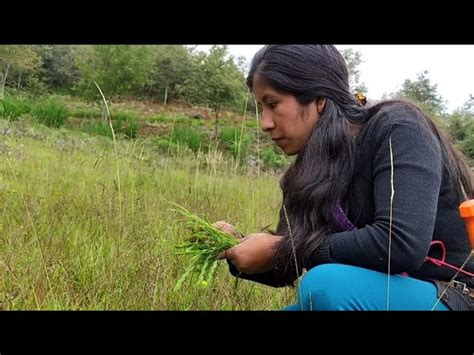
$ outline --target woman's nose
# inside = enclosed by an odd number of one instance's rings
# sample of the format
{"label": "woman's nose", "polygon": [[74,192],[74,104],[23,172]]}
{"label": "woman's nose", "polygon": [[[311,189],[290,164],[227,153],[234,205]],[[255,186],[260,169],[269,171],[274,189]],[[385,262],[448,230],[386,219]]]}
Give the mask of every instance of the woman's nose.
{"label": "woman's nose", "polygon": [[270,114],[266,113],[265,112],[262,112],[261,121],[261,127],[264,132],[267,132],[276,126],[273,119]]}

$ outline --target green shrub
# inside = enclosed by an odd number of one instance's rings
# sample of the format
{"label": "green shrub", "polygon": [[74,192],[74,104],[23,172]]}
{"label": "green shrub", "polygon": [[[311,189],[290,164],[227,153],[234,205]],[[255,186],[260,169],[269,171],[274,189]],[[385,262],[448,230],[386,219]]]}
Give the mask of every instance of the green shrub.
{"label": "green shrub", "polygon": [[175,144],[184,145],[191,149],[191,150],[195,152],[202,148],[203,148],[204,138],[199,132],[193,129],[188,126],[180,125],[176,125],[172,133],[171,142]]}
{"label": "green shrub", "polygon": [[173,153],[178,151],[178,146],[177,144],[170,141],[169,138],[159,138],[153,141],[158,150],[162,152],[168,152]]}
{"label": "green shrub", "polygon": [[25,113],[29,113],[31,109],[30,104],[27,100],[21,97],[7,97],[1,101],[0,108],[0,116],[4,117],[11,121],[17,120],[21,115]]}
{"label": "green shrub", "polygon": [[49,99],[44,101],[40,101],[35,104],[31,111],[32,115],[41,123],[49,127],[61,127],[65,123],[68,118],[69,113],[67,109],[64,104],[57,101],[53,99]]}
{"label": "green shrub", "polygon": [[220,131],[219,138],[229,150],[234,158],[238,156],[240,160],[247,156],[250,147],[251,141],[251,137],[247,134],[243,133],[241,137],[241,129],[234,127],[228,127],[230,128],[225,128]]}
{"label": "green shrub", "polygon": [[82,118],[99,118],[101,117],[101,113],[99,110],[95,109],[83,110],[85,109],[81,109],[71,112],[71,116],[73,117]]}
{"label": "green shrub", "polygon": [[266,166],[272,168],[281,168],[285,166],[288,162],[288,161],[286,157],[282,155],[277,153],[273,148],[269,147],[270,148],[266,148],[262,151],[261,156]]}
{"label": "green shrub", "polygon": [[123,134],[129,138],[136,138],[138,131],[139,126],[138,123],[139,117],[135,113],[127,112],[117,112],[111,114],[113,127],[116,134]]}
{"label": "green shrub", "polygon": [[258,128],[258,123],[256,119],[249,119],[245,121],[245,126],[249,128],[256,129]]}
{"label": "green shrub", "polygon": [[106,136],[107,137],[112,138],[112,131],[111,133],[110,127],[108,123],[96,122],[92,122],[82,125],[80,128],[81,131],[88,133],[92,135]]}

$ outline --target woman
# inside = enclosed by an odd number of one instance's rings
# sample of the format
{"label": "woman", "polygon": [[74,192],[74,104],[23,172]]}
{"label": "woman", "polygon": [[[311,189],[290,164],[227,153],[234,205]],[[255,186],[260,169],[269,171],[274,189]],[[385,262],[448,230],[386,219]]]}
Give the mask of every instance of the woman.
{"label": "woman", "polygon": [[[321,310],[440,310],[472,308],[472,299],[465,290],[473,286],[474,261],[469,262],[456,278],[462,288],[451,287],[439,281],[450,281],[471,252],[464,223],[459,213],[459,203],[472,196],[471,172],[463,157],[426,114],[413,104],[395,100],[385,101],[368,108],[357,101],[349,88],[347,67],[341,53],[332,45],[274,45],[263,47],[253,58],[247,82],[261,110],[261,127],[287,155],[298,155],[281,180],[283,200],[276,232],[251,234],[242,239],[238,245],[225,251],[220,257],[227,258],[232,275],[276,287],[294,284],[305,271],[298,288],[298,302],[286,309]],[[224,222],[216,222],[220,228],[235,234],[235,228]],[[447,265],[438,265],[445,247]]]}

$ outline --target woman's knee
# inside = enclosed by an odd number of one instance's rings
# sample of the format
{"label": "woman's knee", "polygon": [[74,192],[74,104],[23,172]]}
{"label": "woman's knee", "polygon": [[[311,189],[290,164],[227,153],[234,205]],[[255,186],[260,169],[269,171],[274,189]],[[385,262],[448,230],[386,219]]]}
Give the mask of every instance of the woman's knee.
{"label": "woman's knee", "polygon": [[345,282],[340,282],[345,278],[351,278],[350,274],[351,266],[339,264],[323,264],[309,270],[303,277],[300,283],[298,293],[299,302],[305,310],[326,310],[338,308],[338,304],[341,303],[340,296],[344,296],[344,292],[341,288]]}
{"label": "woman's knee", "polygon": [[337,264],[322,264],[311,269],[304,275],[300,283],[300,287],[307,288],[317,287],[322,288],[326,288],[334,283],[334,279],[339,279],[342,274],[347,272],[347,265]]}

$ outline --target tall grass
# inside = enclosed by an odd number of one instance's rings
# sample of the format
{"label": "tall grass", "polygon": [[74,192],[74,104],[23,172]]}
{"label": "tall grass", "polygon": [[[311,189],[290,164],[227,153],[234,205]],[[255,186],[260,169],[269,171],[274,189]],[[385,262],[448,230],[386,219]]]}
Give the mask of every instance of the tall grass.
{"label": "tall grass", "polygon": [[[138,122],[139,120],[138,115],[128,112],[121,112],[111,113],[111,123],[115,134],[120,135],[124,137],[132,139],[137,137],[139,127]],[[103,122],[100,120],[93,121],[87,122],[80,126],[80,130],[89,134],[105,136],[113,139],[113,135],[110,126],[109,122]]]}
{"label": "tall grass", "polygon": [[29,101],[25,98],[19,96],[13,97],[8,96],[1,100],[0,101],[0,116],[12,121],[16,121],[20,116],[26,113],[29,113],[31,109],[31,105]]}
{"label": "tall grass", "polygon": [[205,147],[203,147],[205,141],[203,136],[197,130],[193,129],[188,126],[181,124],[177,124],[171,134],[170,144],[183,145],[189,148],[195,152]]}
{"label": "tall grass", "polygon": [[51,98],[45,100],[39,101],[35,104],[31,110],[31,114],[41,123],[49,127],[61,127],[67,121],[69,114],[68,110],[64,104]]}
{"label": "tall grass", "polygon": [[251,144],[251,138],[249,134],[244,134],[240,128],[234,127],[228,127],[221,130],[219,134],[219,137],[221,140],[229,150],[234,158],[238,161],[242,161],[248,154],[249,149]]}
{"label": "tall grass", "polygon": [[[59,131],[38,125],[25,127],[27,123],[0,120],[0,131],[8,126],[9,133],[1,139],[9,149],[7,159],[0,160],[0,309],[161,309],[165,310],[254,309],[277,309],[293,302],[294,290],[275,289],[249,282],[241,282],[235,288],[235,280],[223,266],[216,272],[216,281],[206,290],[194,285],[184,285],[178,294],[171,291],[184,270],[185,262],[174,255],[173,246],[182,242],[183,229],[164,201],[172,201],[213,220],[226,220],[237,225],[244,232],[251,232],[276,221],[280,197],[277,175],[262,174],[258,180],[253,174],[234,174],[231,162],[203,152],[181,156],[177,159],[157,152],[152,142],[116,140],[116,153],[111,140],[70,132],[65,136]],[[120,172],[120,197],[116,178],[117,168]]]}

